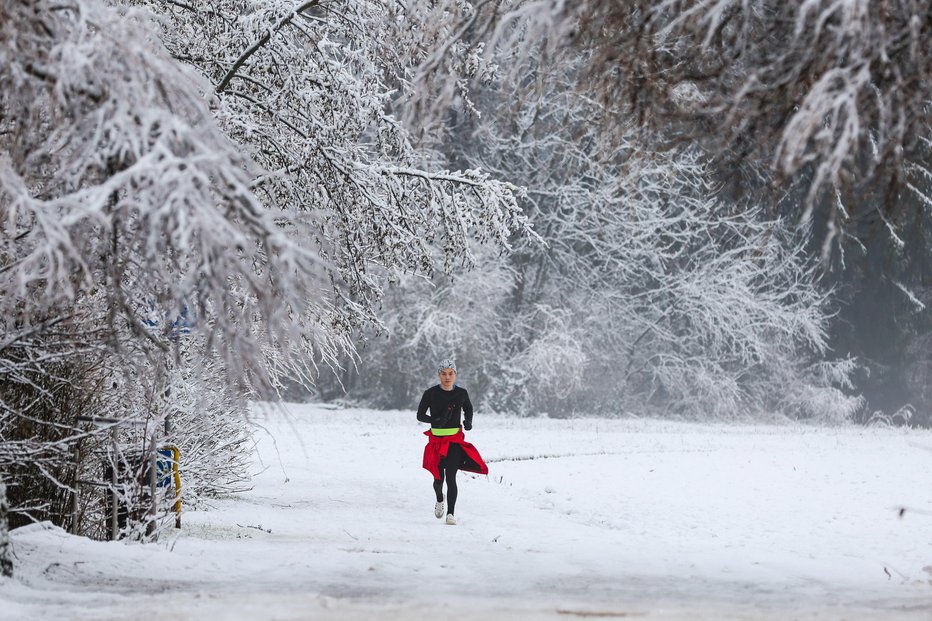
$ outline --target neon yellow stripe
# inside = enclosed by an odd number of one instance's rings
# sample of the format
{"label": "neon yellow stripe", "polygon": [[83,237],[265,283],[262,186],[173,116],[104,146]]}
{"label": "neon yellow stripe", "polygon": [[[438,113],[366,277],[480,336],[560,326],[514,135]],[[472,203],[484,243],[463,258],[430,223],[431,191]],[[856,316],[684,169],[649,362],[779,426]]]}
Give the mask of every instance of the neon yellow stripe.
{"label": "neon yellow stripe", "polygon": [[434,436],[449,436],[454,435],[460,431],[459,427],[454,428],[432,428],[431,431]]}

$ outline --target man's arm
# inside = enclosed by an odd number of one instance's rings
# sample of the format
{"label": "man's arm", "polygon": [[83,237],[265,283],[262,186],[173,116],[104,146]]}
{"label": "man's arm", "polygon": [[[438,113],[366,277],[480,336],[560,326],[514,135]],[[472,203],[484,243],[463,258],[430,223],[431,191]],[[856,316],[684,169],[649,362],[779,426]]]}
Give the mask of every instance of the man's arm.
{"label": "man's arm", "polygon": [[428,411],[430,401],[429,394],[429,390],[424,392],[417,410],[417,420],[426,423],[431,423],[432,421],[431,417]]}
{"label": "man's arm", "polygon": [[470,400],[467,392],[463,403],[464,423],[464,429],[468,431],[472,428],[473,411],[473,407]]}

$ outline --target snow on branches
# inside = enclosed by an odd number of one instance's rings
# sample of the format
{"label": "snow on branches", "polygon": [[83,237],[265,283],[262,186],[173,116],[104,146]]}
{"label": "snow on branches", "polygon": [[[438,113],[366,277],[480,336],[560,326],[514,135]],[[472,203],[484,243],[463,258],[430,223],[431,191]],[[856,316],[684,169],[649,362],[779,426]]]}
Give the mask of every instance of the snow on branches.
{"label": "snow on branches", "polygon": [[196,67],[212,83],[211,104],[221,126],[264,170],[252,180],[251,188],[292,238],[311,245],[332,265],[331,275],[352,324],[377,306],[385,277],[394,278],[400,272],[431,273],[437,264],[435,248],[443,253],[439,263],[447,273],[459,264],[474,265],[472,240],[507,246],[510,235],[527,227],[518,205],[521,189],[476,170],[451,171],[441,155],[423,146],[433,141],[429,132],[415,137],[391,115],[405,90],[406,72],[431,41],[418,37],[417,11],[407,11],[402,3],[378,1],[351,2],[270,0],[259,4],[237,0],[215,0],[194,5],[137,0],[159,15],[162,37],[173,56]]}
{"label": "snow on branches", "polygon": [[2,288],[25,322],[49,308],[70,304],[91,292],[102,291],[110,325],[124,320],[142,340],[152,331],[146,321],[146,312],[170,320],[186,307],[197,329],[209,332],[236,378],[249,371],[261,380],[266,375],[256,321],[263,321],[266,332],[298,344],[310,336],[320,351],[333,353],[338,341],[328,330],[325,306],[316,291],[323,264],[316,253],[285,235],[256,198],[251,187],[255,167],[217,130],[201,97],[204,85],[165,55],[133,14],[122,15],[91,2],[76,2],[52,8],[41,3],[16,3],[10,6],[2,29],[3,135],[7,153],[0,162],[0,207],[4,232],[0,247]]}
{"label": "snow on branches", "polygon": [[[680,144],[701,145],[722,159],[724,170],[749,165],[774,184],[776,197],[795,185],[805,188],[798,215],[803,224],[814,216],[832,242],[861,234],[865,218],[879,223],[906,210],[922,208],[903,199],[902,190],[916,187],[917,171],[929,169],[927,144],[932,137],[930,82],[932,78],[932,7],[928,0],[913,2],[810,0],[801,3],[778,0],[591,0],[569,3],[559,0],[516,0],[488,6],[480,4],[460,22],[473,24],[459,39],[461,45],[484,46],[488,62],[510,55],[581,61],[579,92],[598,96],[614,113],[632,118]],[[427,82],[449,83],[435,58],[424,63]],[[430,109],[443,111],[447,103],[438,99],[444,88],[434,86]],[[846,204],[841,210],[833,199],[838,188]],[[507,66],[519,78],[521,63],[510,61]],[[878,194],[864,207],[866,190]],[[927,184],[920,195],[931,196]]]}
{"label": "snow on branches", "polygon": [[[248,445],[248,433],[229,419],[243,413],[236,403],[248,389],[272,396],[286,378],[312,383],[321,364],[334,366],[339,355],[353,351],[352,328],[374,317],[383,284],[405,272],[423,273],[474,264],[476,243],[507,249],[512,234],[528,227],[518,205],[522,190],[476,169],[453,170],[426,136],[413,137],[391,114],[406,81],[404,70],[424,40],[395,45],[409,34],[403,7],[397,3],[271,2],[146,3],[150,12],[131,5],[111,9],[96,0],[0,2],[0,324],[0,465],[20,465],[13,490],[41,512],[69,497],[76,475],[70,451],[86,433],[78,419],[91,415],[147,423],[138,447],[150,451],[152,434],[174,411],[177,425],[186,425],[192,462],[204,466],[201,488],[210,492],[241,484],[238,473],[226,478],[218,464],[233,463],[204,436],[208,428],[195,415],[202,404],[230,432],[224,447]],[[216,400],[194,399],[200,381],[217,387],[227,379]],[[201,352],[192,367],[168,373],[194,343]],[[161,38],[151,30],[153,14],[161,26]],[[51,485],[39,493],[35,476]],[[172,397],[163,387],[180,381]]]}
{"label": "snow on branches", "polygon": [[[726,201],[697,149],[664,149],[655,135],[613,118],[609,107],[579,94],[574,81],[579,74],[574,64],[544,66],[531,59],[515,71],[538,81],[530,97],[523,79],[502,83],[482,101],[493,113],[461,131],[460,160],[482,162],[490,171],[528,187],[528,215],[545,244],[522,238],[507,257],[488,257],[480,270],[451,282],[408,280],[386,307],[389,341],[371,339],[365,351],[374,364],[361,367],[367,382],[355,394],[402,397],[390,406],[404,406],[426,379],[416,371],[423,361],[454,353],[477,397],[493,408],[516,413],[673,413],[722,418],[777,411],[802,418],[846,419],[861,402],[842,393],[851,364],[824,362],[828,314],[815,267],[803,251],[804,238],[757,206],[743,207]],[[408,368],[408,373],[380,373],[380,366]],[[407,384],[376,389],[382,382]]]}

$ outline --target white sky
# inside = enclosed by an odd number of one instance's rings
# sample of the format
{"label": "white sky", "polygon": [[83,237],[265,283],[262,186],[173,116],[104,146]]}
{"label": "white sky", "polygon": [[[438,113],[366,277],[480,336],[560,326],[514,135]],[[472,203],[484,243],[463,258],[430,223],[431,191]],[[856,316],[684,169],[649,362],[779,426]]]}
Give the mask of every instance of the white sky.
{"label": "white sky", "polygon": [[932,619],[932,433],[887,429],[693,425],[649,420],[587,420],[509,419],[476,415],[474,430],[466,435],[490,463],[490,477],[461,474],[456,527],[434,519],[430,474],[420,468],[425,429],[410,412],[335,410],[319,406],[289,406],[290,417],[277,410],[256,416],[262,427],[254,490],[216,502],[211,510],[185,513],[183,530],[167,532],[158,545],[93,542],[38,525],[13,531],[18,577],[0,582],[0,619],[229,619],[443,619],[467,615],[475,619],[645,618],[650,619]]}

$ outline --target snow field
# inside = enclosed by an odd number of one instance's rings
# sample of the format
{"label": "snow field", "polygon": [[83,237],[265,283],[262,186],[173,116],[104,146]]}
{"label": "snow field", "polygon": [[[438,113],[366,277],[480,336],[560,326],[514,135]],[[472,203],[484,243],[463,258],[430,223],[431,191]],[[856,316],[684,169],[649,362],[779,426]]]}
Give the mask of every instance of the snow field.
{"label": "snow field", "polygon": [[16,580],[0,583],[0,619],[265,619],[429,619],[457,615],[486,619],[654,618],[658,619],[932,619],[932,433],[899,430],[817,428],[801,426],[713,426],[647,420],[513,419],[476,415],[474,430],[466,434],[490,464],[490,476],[459,474],[458,526],[447,526],[434,517],[430,474],[420,468],[426,426],[416,423],[413,412],[381,412],[292,404],[287,410],[256,408],[259,447],[254,490],[217,501],[211,510],[186,512],[182,531],[153,546],[92,542],[38,525],[12,531],[18,560]]}

